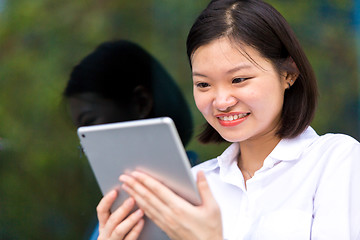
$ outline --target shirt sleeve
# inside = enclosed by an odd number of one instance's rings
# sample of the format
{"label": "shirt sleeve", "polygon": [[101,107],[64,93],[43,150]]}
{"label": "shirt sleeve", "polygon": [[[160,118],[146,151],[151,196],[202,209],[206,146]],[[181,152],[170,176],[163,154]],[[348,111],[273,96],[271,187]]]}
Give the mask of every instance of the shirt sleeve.
{"label": "shirt sleeve", "polygon": [[338,142],[331,147],[324,153],[327,161],[316,191],[314,198],[313,224],[311,234],[311,239],[317,240],[334,239],[339,239],[360,240],[360,144],[354,140],[350,142],[346,141]]}

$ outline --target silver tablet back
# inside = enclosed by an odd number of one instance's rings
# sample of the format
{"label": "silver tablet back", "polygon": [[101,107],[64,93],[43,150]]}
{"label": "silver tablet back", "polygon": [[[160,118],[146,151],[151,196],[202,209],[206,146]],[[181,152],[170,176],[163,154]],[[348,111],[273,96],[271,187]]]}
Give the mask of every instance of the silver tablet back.
{"label": "silver tablet back", "polygon": [[[120,195],[112,207],[112,212],[128,197],[126,193],[120,190],[121,185],[118,179],[121,174],[127,171],[131,171],[136,169],[144,172],[154,177],[166,185],[179,195],[195,205],[200,204],[200,197],[197,191],[195,182],[190,170],[190,164],[188,160],[184,149],[173,122],[170,118],[166,117],[117,123],[106,124],[83,127],[78,128],[78,134],[80,142],[87,157],[103,194],[105,194],[113,189],[117,189]],[[166,235],[153,223],[146,218],[145,226],[139,239],[168,239]]]}

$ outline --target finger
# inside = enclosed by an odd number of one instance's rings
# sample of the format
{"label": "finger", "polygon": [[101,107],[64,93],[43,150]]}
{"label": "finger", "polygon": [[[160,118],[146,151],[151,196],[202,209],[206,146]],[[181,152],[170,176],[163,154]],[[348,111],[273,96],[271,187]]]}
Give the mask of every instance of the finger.
{"label": "finger", "polygon": [[197,185],[201,199],[203,200],[201,201],[206,201],[209,197],[212,198],[212,195],[206,179],[205,175],[203,171],[199,171],[198,173],[197,171]]}
{"label": "finger", "polygon": [[123,240],[136,240],[139,236],[144,226],[145,221],[143,220],[145,219],[140,219],[130,232],[127,234],[125,239]]}
{"label": "finger", "polygon": [[155,202],[155,206],[154,206],[128,186],[124,183],[123,188],[129,195],[133,197],[136,201],[137,206],[144,211],[145,215],[150,219],[159,227],[164,231],[166,232],[167,226],[168,225],[165,225],[170,223],[164,219],[170,220],[168,219],[171,219],[167,217],[171,210],[160,201],[159,200],[157,205]]}
{"label": "finger", "polygon": [[177,206],[181,205],[185,205],[188,207],[193,206],[179,196],[166,186],[160,182],[148,175],[144,173],[137,171],[135,171],[131,173],[131,174],[134,178],[147,188],[165,204],[171,208],[175,208]]}
{"label": "finger", "polygon": [[159,214],[159,212],[168,212],[167,206],[153,195],[152,193],[139,183],[135,184],[133,183],[132,187],[126,184],[123,184],[122,187],[127,193],[135,199],[137,206],[143,210],[145,210],[144,211],[148,217],[152,218],[152,216],[155,216]]}
{"label": "finger", "polygon": [[[131,198],[126,199],[121,206],[116,209],[110,216],[104,228],[104,231],[109,233],[113,232],[116,227],[128,216],[134,207],[135,205],[135,201],[134,199],[130,197]],[[129,229],[126,230],[129,231]]]}
{"label": "finger", "polygon": [[126,175],[121,177],[124,181],[129,182],[132,186],[127,185],[127,183],[123,183],[122,187],[127,193],[135,199],[137,206],[145,212],[146,216],[150,218],[153,222],[163,230],[166,231],[167,225],[172,218],[171,215],[171,210],[168,205],[165,204],[152,194],[152,192],[145,188],[142,184],[138,182],[131,176]]}
{"label": "finger", "polygon": [[[142,182],[147,185],[145,186],[141,183],[131,176],[126,175],[119,178],[126,183],[123,184],[123,189],[131,196],[135,199],[137,204],[153,222],[166,232],[168,225],[174,225],[182,215],[186,215],[190,212],[193,214],[194,206],[189,203],[181,198],[159,182],[148,176],[144,174],[139,173]],[[154,195],[152,191],[147,188],[148,185],[157,193],[164,198],[161,201],[158,196]],[[154,190],[154,188],[161,188],[168,195],[164,196],[162,192]],[[157,186],[151,186],[153,185],[159,185]]]}
{"label": "finger", "polygon": [[142,227],[139,232],[139,227],[136,228],[134,227],[137,226],[137,225],[144,215],[144,212],[140,209],[138,209],[130,215],[124,220],[116,227],[111,235],[111,239],[122,239],[124,238],[126,234],[131,233],[134,229],[135,228],[135,233],[131,234],[136,236],[136,233],[140,234]]}
{"label": "finger", "polygon": [[204,205],[208,205],[206,203],[216,203],[206,179],[205,175],[203,171],[199,171],[197,174],[197,185],[201,199]]}
{"label": "finger", "polygon": [[102,229],[105,225],[110,215],[110,209],[117,196],[117,192],[118,191],[115,190],[111,191],[102,198],[97,207],[97,214],[99,222],[99,229]]}

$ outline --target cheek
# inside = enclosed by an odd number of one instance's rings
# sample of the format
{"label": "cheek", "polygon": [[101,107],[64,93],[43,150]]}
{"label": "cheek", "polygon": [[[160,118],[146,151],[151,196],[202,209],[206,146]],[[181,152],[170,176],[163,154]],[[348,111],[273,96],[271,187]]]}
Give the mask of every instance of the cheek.
{"label": "cheek", "polygon": [[201,98],[201,96],[200,98],[198,93],[197,95],[194,91],[194,100],[197,107],[200,112],[201,112],[201,108],[202,109],[204,104]]}
{"label": "cheek", "polygon": [[262,111],[268,115],[274,117],[280,114],[282,109],[283,103],[283,97],[284,97],[281,91],[282,90],[278,88],[274,88],[269,91],[267,91],[263,92],[261,101],[258,102],[258,107],[262,108]]}
{"label": "cheek", "polygon": [[262,92],[257,89],[247,89],[246,91],[242,91],[239,98],[241,102],[248,106],[251,110],[255,110],[263,106],[264,104],[264,99],[265,101],[264,95]]}
{"label": "cheek", "polygon": [[196,105],[198,109],[202,114],[206,114],[211,108],[211,103],[210,99],[205,95],[207,94],[202,93],[194,92],[194,100]]}
{"label": "cheek", "polygon": [[277,115],[281,111],[283,102],[283,95],[279,89],[272,86],[265,87],[265,89],[261,86],[253,89],[249,89],[241,95],[243,96],[242,100],[245,101],[248,106],[253,113],[256,113],[255,116],[264,117],[264,115]]}

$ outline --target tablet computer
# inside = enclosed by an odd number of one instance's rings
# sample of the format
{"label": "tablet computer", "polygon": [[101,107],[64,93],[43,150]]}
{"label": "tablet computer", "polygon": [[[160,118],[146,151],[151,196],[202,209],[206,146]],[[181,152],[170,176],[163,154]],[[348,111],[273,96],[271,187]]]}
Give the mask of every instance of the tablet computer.
{"label": "tablet computer", "polygon": [[[167,186],[180,196],[192,203],[192,204],[197,205],[201,203],[200,196],[197,190],[195,181],[190,170],[191,167],[174,123],[171,118],[165,117],[114,123],[80,127],[78,131],[79,140],[84,152],[87,157],[95,176],[101,190],[104,195],[115,188],[119,192],[118,197],[115,201],[111,209],[113,212],[128,196],[125,191],[120,190],[121,184],[118,179],[121,174],[128,171],[139,170],[146,173],[155,178]],[[145,225],[139,239],[168,239],[168,237],[153,223],[149,219],[145,219]]]}

